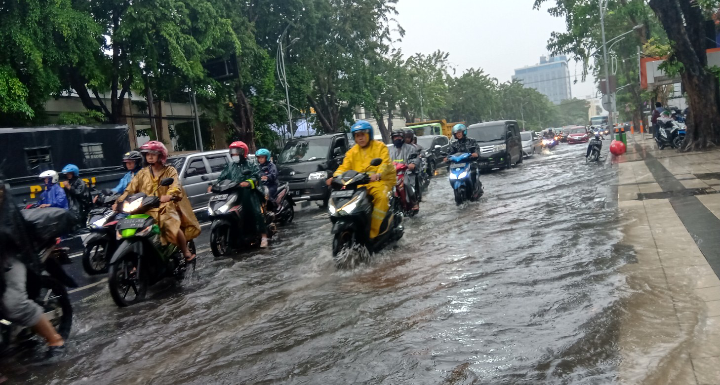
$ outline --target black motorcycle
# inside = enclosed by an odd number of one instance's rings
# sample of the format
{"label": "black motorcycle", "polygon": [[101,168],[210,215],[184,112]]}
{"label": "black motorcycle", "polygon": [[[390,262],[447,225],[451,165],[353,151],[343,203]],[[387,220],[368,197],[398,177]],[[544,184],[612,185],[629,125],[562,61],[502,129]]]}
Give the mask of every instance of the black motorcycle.
{"label": "black motorcycle", "polygon": [[[179,282],[184,278],[188,265],[178,247],[170,243],[163,245],[160,238],[161,234],[160,228],[155,219],[146,213],[152,209],[160,207],[160,196],[148,196],[143,193],[138,193],[126,198],[122,203],[122,212],[128,214],[126,218],[119,221],[117,225],[117,236],[121,241],[110,262],[108,276],[109,287],[112,298],[118,306],[123,307],[142,301],[146,295],[148,287],[166,278],[173,278]],[[174,182],[173,178],[167,178],[160,182],[160,186],[169,186]],[[188,241],[188,247],[194,255],[195,249],[194,241]]]}
{"label": "black motorcycle", "polygon": [[[77,284],[64,270],[61,264],[62,260],[56,248],[56,238],[71,231],[74,225],[74,218],[67,210],[52,208],[44,208],[35,210],[23,210],[22,214],[26,221],[33,241],[33,249],[40,264],[41,271],[35,271],[31,268],[27,268],[26,287],[28,298],[34,301],[44,309],[44,313],[63,339],[67,339],[71,331],[73,316],[73,311],[68,292],[66,287],[77,288]],[[3,318],[0,322],[0,347],[7,348],[28,341],[34,334],[30,329],[15,324]]]}
{"label": "black motorcycle", "polygon": [[[212,253],[216,257],[228,255],[237,250],[253,247],[259,245],[261,241],[261,234],[257,234],[254,228],[254,219],[246,216],[252,216],[249,210],[245,210],[240,203],[240,195],[243,189],[239,183],[226,180],[212,186],[212,192],[216,194],[208,202],[208,214],[212,222],[211,226],[210,243]],[[267,237],[271,238],[276,232],[274,212],[263,207],[262,211],[268,230]],[[248,224],[252,224],[253,228],[248,228]]]}
{"label": "black motorcycle", "polygon": [[110,259],[116,250],[119,244],[116,235],[116,227],[118,220],[127,216],[113,210],[112,206],[120,195],[105,189],[102,193],[97,195],[96,206],[89,213],[86,226],[90,234],[83,238],[84,249],[82,259],[83,268],[89,275],[101,274],[107,272]]}
{"label": "black motorcycle", "polygon": [[[388,244],[398,240],[403,236],[404,231],[401,217],[395,215],[395,211],[389,208],[380,230],[380,235],[372,240],[369,238],[371,218],[373,207],[371,197],[365,187],[359,187],[370,183],[370,177],[367,173],[350,170],[334,178],[332,182],[332,190],[328,204],[332,225],[333,244],[332,249],[334,262],[337,268],[352,267],[357,263],[362,261],[363,257],[357,258],[349,258],[346,252],[359,251],[362,256],[364,251],[372,253],[380,250]],[[371,166],[379,166],[383,160],[376,158],[371,161]],[[390,207],[396,207],[395,196],[391,196]]]}
{"label": "black motorcycle", "polygon": [[590,149],[590,154],[586,158],[586,162],[598,162],[600,159],[600,155],[602,147],[602,141],[596,138],[594,138],[589,141],[588,146]]}
{"label": "black motorcycle", "polygon": [[[294,218],[294,208],[295,204],[290,194],[289,183],[281,183],[278,187],[275,197],[270,197],[270,199],[265,202],[267,209],[273,213],[275,217],[275,220],[278,224],[283,225],[291,223]],[[265,192],[267,195],[267,188]]]}

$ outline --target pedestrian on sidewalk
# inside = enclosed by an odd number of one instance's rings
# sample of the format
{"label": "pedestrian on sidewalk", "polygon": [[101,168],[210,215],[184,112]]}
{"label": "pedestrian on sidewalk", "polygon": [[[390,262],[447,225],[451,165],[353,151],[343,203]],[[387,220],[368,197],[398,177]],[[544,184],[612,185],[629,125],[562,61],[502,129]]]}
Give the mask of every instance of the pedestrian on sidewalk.
{"label": "pedestrian on sidewalk", "polygon": [[651,118],[651,122],[653,129],[653,138],[658,138],[659,136],[659,128],[658,119],[665,110],[662,106],[662,102],[656,102],[655,104],[655,108],[652,113]]}

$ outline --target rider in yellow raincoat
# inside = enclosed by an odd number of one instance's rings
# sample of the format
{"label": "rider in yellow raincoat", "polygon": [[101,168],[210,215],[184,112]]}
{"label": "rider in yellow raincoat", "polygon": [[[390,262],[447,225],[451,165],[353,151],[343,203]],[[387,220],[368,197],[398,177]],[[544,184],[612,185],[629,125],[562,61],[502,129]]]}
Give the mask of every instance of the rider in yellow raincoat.
{"label": "rider in yellow raincoat", "polygon": [[[366,172],[371,175],[371,182],[365,186],[369,194],[373,196],[374,209],[372,213],[371,221],[370,238],[373,239],[379,235],[382,223],[389,208],[389,194],[396,183],[396,174],[394,166],[390,159],[388,148],[384,143],[373,140],[373,128],[367,121],[359,120],[351,128],[356,144],[347,152],[343,162],[334,173],[333,177],[338,176],[349,170],[354,170],[358,172]],[[375,158],[383,159],[379,166],[370,166],[370,161]],[[332,177],[328,181],[328,185],[332,182]]]}
{"label": "rider in yellow raincoat", "polygon": [[[146,213],[153,217],[159,225],[161,230],[161,240],[163,244],[172,243],[180,248],[187,261],[192,261],[195,257],[188,248],[187,242],[197,237],[201,231],[199,224],[186,195],[179,182],[178,173],[174,167],[165,165],[167,158],[167,150],[161,142],[151,141],[141,146],[141,151],[145,156],[145,161],[150,165],[140,170],[127,187],[117,202],[122,202],[128,196],[140,192],[150,195],[159,195],[162,203],[159,208],[150,210]],[[169,186],[160,186],[159,182],[166,178],[173,178],[174,182]]]}

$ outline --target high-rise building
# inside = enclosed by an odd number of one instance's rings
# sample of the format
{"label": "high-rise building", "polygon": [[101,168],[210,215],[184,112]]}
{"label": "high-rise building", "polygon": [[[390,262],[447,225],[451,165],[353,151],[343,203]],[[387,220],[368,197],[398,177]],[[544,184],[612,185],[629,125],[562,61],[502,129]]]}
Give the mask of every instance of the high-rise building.
{"label": "high-rise building", "polygon": [[545,95],[555,104],[560,104],[561,100],[571,99],[571,80],[566,56],[553,56],[548,58],[543,55],[540,59],[540,64],[515,70],[515,74],[513,78],[523,83],[527,87],[533,88]]}

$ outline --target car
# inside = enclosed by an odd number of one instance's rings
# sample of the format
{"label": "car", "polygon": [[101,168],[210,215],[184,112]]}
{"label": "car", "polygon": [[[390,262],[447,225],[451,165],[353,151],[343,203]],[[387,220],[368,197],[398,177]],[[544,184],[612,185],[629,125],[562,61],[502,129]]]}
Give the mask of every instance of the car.
{"label": "car", "polygon": [[522,146],[523,156],[528,157],[533,156],[536,152],[540,152],[542,144],[536,132],[530,131],[524,131],[520,133],[522,142]]}
{"label": "car", "polygon": [[503,120],[474,124],[467,128],[467,136],[473,139],[477,142],[479,148],[476,150],[479,156],[478,165],[481,170],[490,170],[494,168],[508,169],[517,164],[522,163],[523,159],[520,132],[517,122],[512,120]]}
{"label": "car", "polygon": [[422,147],[428,163],[427,169],[429,176],[433,176],[438,168],[444,167],[447,164],[444,162],[445,156],[442,155],[448,152],[450,141],[445,135],[424,135],[422,136],[417,136],[417,144]]}
{"label": "car", "polygon": [[[226,164],[231,161],[228,149],[212,151],[184,153],[172,155],[168,158],[168,164],[174,166],[178,173],[180,183],[186,191],[189,201],[194,211],[205,210],[210,198],[212,194],[207,192],[207,188],[210,183],[214,182],[223,170]],[[254,162],[254,154],[250,154],[248,158]]]}
{"label": "car", "polygon": [[323,205],[327,204],[330,192],[326,184],[326,180],[331,177],[342,162],[349,147],[348,139],[346,133],[335,134],[297,138],[290,140],[284,147],[277,159],[277,164],[280,182],[289,182],[291,195],[294,201],[322,201]]}
{"label": "car", "polygon": [[568,140],[567,138],[568,144],[587,143],[589,140],[590,134],[589,136],[588,132],[585,126],[577,126],[569,128]]}

